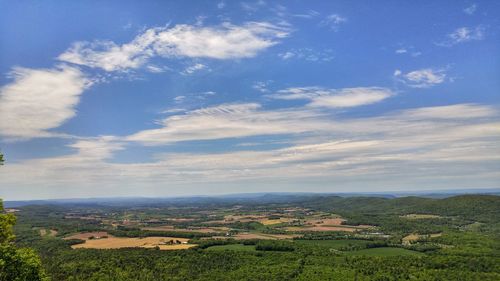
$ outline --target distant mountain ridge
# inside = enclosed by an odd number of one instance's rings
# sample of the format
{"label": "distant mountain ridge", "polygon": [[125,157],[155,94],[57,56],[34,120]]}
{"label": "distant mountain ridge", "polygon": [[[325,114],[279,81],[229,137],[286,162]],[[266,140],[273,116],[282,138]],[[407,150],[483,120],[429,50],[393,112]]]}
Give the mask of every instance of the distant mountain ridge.
{"label": "distant mountain ridge", "polygon": [[394,199],[402,204],[408,204],[414,201],[420,201],[426,198],[446,198],[463,195],[500,195],[500,189],[468,189],[464,190],[446,190],[411,192],[376,192],[370,193],[366,192],[338,193],[288,192],[248,193],[229,194],[219,195],[202,195],[171,197],[161,197],[157,198],[145,197],[120,197],[98,198],[81,198],[59,199],[4,201],[5,208],[11,208],[20,207],[28,205],[63,205],[67,204],[90,205],[107,205],[114,206],[129,205],[138,206],[164,204],[172,204],[176,205],[187,204],[218,204],[225,203],[232,204],[257,202],[264,203],[279,203],[307,201],[316,199],[327,198],[357,198],[357,201],[369,200],[371,205],[378,202],[385,204],[383,199]]}

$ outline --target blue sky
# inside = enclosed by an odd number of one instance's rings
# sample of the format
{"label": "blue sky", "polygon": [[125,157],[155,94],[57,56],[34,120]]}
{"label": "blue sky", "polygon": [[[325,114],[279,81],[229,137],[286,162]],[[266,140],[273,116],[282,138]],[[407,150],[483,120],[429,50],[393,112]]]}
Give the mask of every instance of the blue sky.
{"label": "blue sky", "polygon": [[127,196],[167,196],[275,191],[332,192],[482,188],[497,188],[500,182],[500,29],[500,3],[496,1],[281,1],[198,1],[0,1],[0,148],[8,161],[0,170],[0,196],[8,200],[22,199]]}

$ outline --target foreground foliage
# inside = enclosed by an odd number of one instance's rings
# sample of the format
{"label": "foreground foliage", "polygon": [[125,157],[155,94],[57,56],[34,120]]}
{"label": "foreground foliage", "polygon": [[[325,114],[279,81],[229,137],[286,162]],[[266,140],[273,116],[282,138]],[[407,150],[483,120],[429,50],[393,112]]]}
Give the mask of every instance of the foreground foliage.
{"label": "foreground foliage", "polygon": [[15,237],[12,228],[16,221],[15,215],[4,213],[3,204],[0,199],[0,281],[27,281],[48,280],[42,268],[41,262],[38,256],[32,249],[24,248],[19,249],[14,246],[13,241]]}

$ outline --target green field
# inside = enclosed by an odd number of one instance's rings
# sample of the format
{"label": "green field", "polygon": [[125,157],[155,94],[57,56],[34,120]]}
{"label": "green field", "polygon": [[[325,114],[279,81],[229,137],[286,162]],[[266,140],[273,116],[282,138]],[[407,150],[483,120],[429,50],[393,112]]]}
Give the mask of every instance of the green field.
{"label": "green field", "polygon": [[228,245],[220,245],[212,246],[206,249],[206,250],[211,251],[223,251],[227,250],[240,251],[256,251],[255,246],[256,245],[251,245],[235,244],[232,244]]}
{"label": "green field", "polygon": [[400,248],[383,247],[381,248],[375,248],[359,250],[350,252],[346,252],[347,255],[353,255],[360,256],[358,255],[369,256],[414,256],[425,255],[423,254],[418,252]]}

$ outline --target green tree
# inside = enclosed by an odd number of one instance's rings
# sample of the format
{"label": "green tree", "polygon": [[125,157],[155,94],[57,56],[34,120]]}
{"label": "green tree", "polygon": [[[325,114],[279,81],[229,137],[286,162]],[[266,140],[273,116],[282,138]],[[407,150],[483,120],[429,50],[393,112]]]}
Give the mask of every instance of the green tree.
{"label": "green tree", "polygon": [[[15,215],[5,212],[1,198],[0,200],[0,281],[29,281],[48,280],[43,270],[41,262],[37,254],[31,249],[25,248],[17,249],[13,242],[15,237],[13,231],[13,227],[16,221]],[[0,164],[3,164],[3,156],[0,152]]]}

